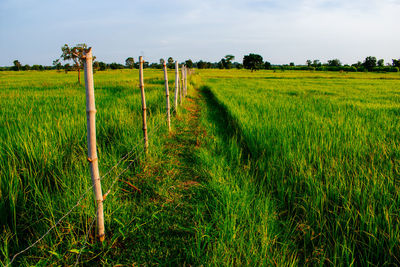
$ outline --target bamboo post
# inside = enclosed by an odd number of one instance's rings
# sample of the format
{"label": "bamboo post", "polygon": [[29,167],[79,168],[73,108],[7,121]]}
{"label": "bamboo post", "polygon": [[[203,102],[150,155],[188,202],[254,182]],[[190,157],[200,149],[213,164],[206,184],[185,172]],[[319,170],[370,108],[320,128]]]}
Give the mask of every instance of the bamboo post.
{"label": "bamboo post", "polygon": [[144,144],[144,149],[147,154],[148,146],[148,142],[147,127],[146,108],[145,96],[144,87],[143,68],[143,62],[144,64],[143,58],[141,55],[139,58],[139,78],[141,94],[142,102],[142,112],[143,124]]}
{"label": "bamboo post", "polygon": [[184,71],[185,75],[184,76],[185,82],[184,80],[185,91],[184,89],[185,93],[185,97],[187,94],[187,68],[185,65]]}
{"label": "bamboo post", "polygon": [[168,130],[171,131],[170,118],[170,107],[169,94],[168,79],[166,63],[164,60],[163,64],[164,76],[165,83],[166,97],[166,106],[167,120]]}
{"label": "bamboo post", "polygon": [[187,97],[186,96],[185,87],[185,70],[186,66],[184,65],[182,65],[182,88],[183,98]]}
{"label": "bamboo post", "polygon": [[175,111],[177,112],[178,99],[179,89],[179,66],[177,61],[175,61],[175,94],[174,99]]}
{"label": "bamboo post", "polygon": [[181,72],[181,88],[180,93],[181,99],[180,97],[180,102],[182,105],[182,98],[184,97],[183,93],[184,87],[183,82],[184,84],[184,66],[182,63]]}
{"label": "bamboo post", "polygon": [[95,106],[94,87],[93,78],[93,64],[92,51],[90,47],[88,50],[84,52],[84,70],[86,93],[86,102],[87,124],[88,153],[88,160],[90,164],[91,175],[94,195],[96,202],[97,209],[96,213],[97,217],[97,229],[99,240],[103,243],[105,236],[104,218],[103,207],[103,199],[100,178],[98,166],[98,162],[96,144],[96,136],[95,115],[96,111]]}

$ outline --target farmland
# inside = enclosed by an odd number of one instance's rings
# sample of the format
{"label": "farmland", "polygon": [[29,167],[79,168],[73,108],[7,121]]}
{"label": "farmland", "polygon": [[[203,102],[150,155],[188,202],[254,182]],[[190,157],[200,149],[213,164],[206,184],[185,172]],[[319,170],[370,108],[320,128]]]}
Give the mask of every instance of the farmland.
{"label": "farmland", "polygon": [[[206,87],[211,100],[223,110],[227,120],[231,121],[234,130],[240,141],[244,158],[249,158],[250,166],[255,170],[252,176],[255,186],[273,203],[268,203],[272,210],[266,209],[259,219],[271,217],[269,232],[270,244],[276,241],[278,254],[289,259],[295,255],[300,263],[318,264],[325,263],[350,265],[355,263],[364,265],[371,264],[399,263],[400,245],[399,151],[400,125],[399,120],[400,96],[398,75],[327,73],[258,73],[247,75],[240,73],[201,73],[207,78]],[[248,209],[255,213],[260,211],[260,206],[249,202]]]}
{"label": "farmland", "polygon": [[[145,70],[145,87],[148,107],[149,155],[141,154],[142,136],[137,70],[115,70],[95,73],[98,146],[100,173],[104,174],[132,149],[135,155],[110,173],[111,178],[102,180],[103,192],[108,189],[119,172],[129,166],[129,170],[120,177],[115,188],[105,201],[106,241],[102,246],[93,239],[94,204],[90,194],[68,218],[35,247],[17,259],[18,264],[73,264],[87,238],[86,248],[82,249],[80,264],[125,264],[132,263],[154,265],[296,265],[301,264],[364,265],[400,264],[400,139],[400,75],[396,73],[354,73],[295,71],[198,70],[190,79],[190,94],[172,120],[173,132],[168,134],[165,122],[165,95],[161,70]],[[0,72],[0,186],[1,262],[6,264],[13,255],[36,240],[74,205],[77,199],[91,185],[86,156],[86,122],[84,85],[76,85],[76,72]],[[171,92],[174,84],[172,70],[169,74]]]}

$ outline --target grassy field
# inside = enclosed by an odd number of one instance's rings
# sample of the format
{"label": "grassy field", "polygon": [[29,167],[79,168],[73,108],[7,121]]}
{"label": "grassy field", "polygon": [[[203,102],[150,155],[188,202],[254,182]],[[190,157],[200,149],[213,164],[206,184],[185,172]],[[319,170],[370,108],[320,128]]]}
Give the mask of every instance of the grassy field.
{"label": "grassy field", "polygon": [[[261,213],[259,220],[259,233],[254,238],[266,236],[264,245],[276,243],[275,252],[280,252],[279,256],[301,264],[370,265],[400,264],[400,189],[400,76],[391,74],[286,72],[262,72],[252,73],[241,71],[205,71],[200,73],[205,86],[202,90],[225,112],[225,121],[230,121],[240,141],[244,158],[248,158],[255,189],[246,189],[252,194],[259,194],[270,200],[266,205],[271,208],[263,208],[253,197],[240,203],[248,213]],[[271,259],[274,254],[257,254],[259,264],[266,257]],[[249,229],[243,221],[237,226],[244,233]],[[255,215],[241,215],[247,218]],[[236,216],[234,211],[229,216]],[[265,222],[269,217],[271,222]]]}
{"label": "grassy field", "polygon": [[[87,160],[85,91],[83,85],[77,85],[76,73],[38,72],[0,72],[0,186],[1,262],[8,263],[7,259],[37,239],[76,203],[77,199],[91,184]],[[193,211],[185,211],[175,217],[162,211],[170,209],[175,202],[170,200],[179,190],[170,190],[175,184],[174,177],[181,174],[180,166],[175,166],[171,155],[165,154],[164,141],[168,137],[165,119],[165,94],[162,70],[146,70],[146,89],[150,151],[145,162],[142,152],[141,104],[137,70],[97,72],[94,77],[95,82],[97,117],[97,136],[99,156],[100,174],[103,175],[127,153],[134,149],[133,155],[116,168],[102,183],[104,194],[115,177],[131,163],[130,169],[120,177],[116,187],[106,199],[105,210],[107,241],[101,248],[93,240],[93,233],[89,233],[89,246],[82,255],[81,262],[109,264],[114,263],[139,263],[180,261],[187,242],[190,238],[183,227],[187,222],[180,219]],[[73,264],[93,220],[94,208],[92,192],[84,200],[60,226],[35,247],[17,259],[18,265],[41,264]],[[176,231],[177,235],[163,236],[162,226]],[[159,242],[165,242],[172,246],[163,249]],[[137,193],[130,184],[140,188],[142,194]],[[173,223],[182,228],[175,229]]]}
{"label": "grassy field", "polygon": [[[17,265],[73,265],[88,235],[87,244],[82,251],[79,264],[98,265],[134,264],[141,265],[279,265],[398,265],[400,252],[400,141],[400,74],[359,73],[289,72],[230,70],[200,70],[190,80],[190,94],[172,120],[173,131],[168,135],[165,120],[165,98],[162,70],[145,70],[145,86],[148,109],[150,152],[146,158],[142,152],[141,108],[137,69],[96,72],[95,77],[98,146],[100,174],[104,175],[120,158],[133,149],[133,156],[124,162],[102,181],[103,192],[107,191],[115,177],[130,164],[129,170],[121,176],[114,189],[105,201],[106,242],[100,244],[94,241],[94,229],[89,229],[93,222],[94,206],[92,193],[49,235],[36,246],[17,258]],[[0,262],[6,264],[13,255],[37,239],[75,204],[77,199],[91,183],[87,161],[85,97],[84,86],[76,85],[76,73],[33,72],[0,72],[0,252]],[[169,72],[170,87],[173,92],[173,72]]]}

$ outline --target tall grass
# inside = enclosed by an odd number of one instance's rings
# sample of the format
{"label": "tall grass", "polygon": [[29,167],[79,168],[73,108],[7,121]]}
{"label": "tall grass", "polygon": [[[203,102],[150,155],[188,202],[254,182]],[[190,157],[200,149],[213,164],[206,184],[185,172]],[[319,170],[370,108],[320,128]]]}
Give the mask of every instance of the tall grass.
{"label": "tall grass", "polygon": [[[7,264],[7,259],[39,237],[75,204],[78,198],[91,184],[87,161],[85,94],[84,85],[76,84],[76,73],[60,73],[53,71],[33,72],[2,72],[0,78],[0,213],[2,262]],[[138,70],[103,71],[94,75],[97,116],[96,115],[100,174],[104,174],[123,156],[135,147],[135,155],[110,174],[102,183],[104,194],[109,187],[116,174],[135,160],[133,167],[121,178],[140,185],[140,181],[130,178],[143,171],[146,167],[142,159],[142,137],[140,92],[138,88]],[[18,259],[20,264],[67,262],[73,262],[76,251],[80,249],[94,214],[93,195],[89,192],[88,196],[72,214],[51,234],[36,247]],[[148,162],[160,157],[158,148],[166,130],[162,71],[146,70],[145,76],[150,150]],[[130,210],[145,210],[135,201],[127,202],[125,197],[112,197],[117,192],[112,191],[105,204],[106,223],[108,232],[108,240],[122,237],[113,234],[121,227],[117,221],[132,220]]]}
{"label": "tall grass", "polygon": [[[400,200],[399,189],[400,149],[399,92],[400,76],[391,74],[359,74],[292,72],[281,73],[263,72],[251,73],[243,71],[225,72],[215,72],[203,71],[201,76],[218,102],[235,122],[248,150],[257,173],[254,184],[262,191],[269,192],[278,216],[277,220],[284,231],[277,239],[283,246],[294,243],[285,253],[294,254],[301,264],[370,265],[400,264]],[[264,216],[269,216],[268,211],[264,210]]]}
{"label": "tall grass", "polygon": [[[105,202],[106,241],[101,245],[94,241],[94,231],[88,231],[94,219],[94,205],[91,193],[60,226],[31,250],[17,258],[16,265],[72,265],[87,236],[88,240],[79,264],[92,265],[178,265],[279,266],[302,265],[400,265],[399,138],[400,78],[398,74],[286,72],[231,70],[201,70],[190,82],[202,87],[200,96],[191,90],[188,99],[172,120],[173,131],[168,135],[165,118],[165,95],[162,70],[145,70],[145,87],[147,100],[150,153],[145,159],[142,153],[141,106],[136,69],[97,72],[94,77],[97,114],[97,133],[100,174],[105,174],[121,157],[135,147],[133,157],[116,169],[101,183],[105,193],[118,173],[131,164]],[[84,86],[76,84],[76,73],[33,72],[0,72],[0,255],[0,262],[6,264],[9,258],[38,238],[75,204],[77,199],[91,184],[87,161],[85,97]],[[140,194],[132,185],[140,189]]]}

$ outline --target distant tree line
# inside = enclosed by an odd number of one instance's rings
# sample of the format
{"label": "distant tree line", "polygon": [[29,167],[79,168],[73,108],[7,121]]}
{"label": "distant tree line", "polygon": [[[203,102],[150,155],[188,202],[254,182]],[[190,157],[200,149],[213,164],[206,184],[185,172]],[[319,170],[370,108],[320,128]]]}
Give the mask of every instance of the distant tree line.
{"label": "distant tree line", "polygon": [[[190,59],[183,62],[188,68],[209,69],[248,69],[252,71],[263,69],[276,71],[295,70],[326,71],[361,72],[399,72],[400,64],[400,59],[393,59],[391,63],[385,64],[384,60],[371,56],[366,57],[364,60],[350,65],[341,63],[340,59],[332,59],[323,64],[319,59],[307,60],[304,65],[295,65],[292,61],[288,64],[276,65],[272,64],[268,61],[264,61],[261,55],[251,53],[244,56],[242,62],[234,62],[235,56],[229,54],[224,57],[218,62],[210,62],[201,60],[194,62]],[[11,70],[17,71],[34,70],[42,71],[43,70],[55,70],[68,72],[69,71],[80,71],[83,67],[82,57],[81,59],[82,51],[86,48],[86,44],[82,44],[74,47],[63,46],[60,59],[53,60],[53,66],[33,65],[23,65],[17,60],[13,60],[13,66],[5,67],[0,67],[0,71]],[[128,57],[123,64],[114,62],[110,63],[94,60],[93,67],[95,71],[104,71],[109,69],[113,70],[118,69],[139,69],[139,63],[135,61],[133,57]],[[144,68],[162,69],[163,65],[163,58],[157,63],[144,62]],[[170,56],[166,62],[168,68],[173,69],[175,66],[175,60]],[[61,58],[66,64],[61,64]]]}

